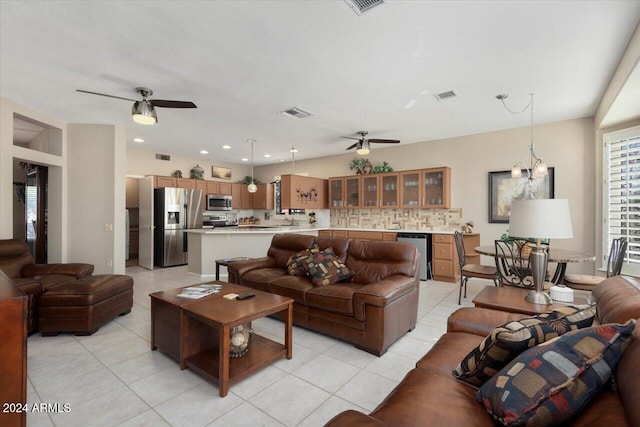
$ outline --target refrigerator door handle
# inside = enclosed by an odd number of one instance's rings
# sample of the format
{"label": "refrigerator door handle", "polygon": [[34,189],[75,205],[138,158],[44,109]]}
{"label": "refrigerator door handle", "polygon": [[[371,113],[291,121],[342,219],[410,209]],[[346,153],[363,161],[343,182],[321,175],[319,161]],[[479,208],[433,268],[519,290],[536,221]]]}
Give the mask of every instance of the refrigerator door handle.
{"label": "refrigerator door handle", "polygon": [[183,234],[183,252],[188,252],[188,235],[186,231],[185,231],[181,234]]}

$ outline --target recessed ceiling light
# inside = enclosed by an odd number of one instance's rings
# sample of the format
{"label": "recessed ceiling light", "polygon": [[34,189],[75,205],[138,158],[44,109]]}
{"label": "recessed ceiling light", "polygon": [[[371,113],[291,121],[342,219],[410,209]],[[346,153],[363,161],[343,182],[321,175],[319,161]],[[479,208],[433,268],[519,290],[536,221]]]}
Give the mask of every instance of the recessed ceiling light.
{"label": "recessed ceiling light", "polygon": [[272,156],[269,154],[264,154],[265,159],[266,158],[270,158]]}
{"label": "recessed ceiling light", "polygon": [[140,138],[134,138],[133,141],[139,143],[143,143],[144,141],[144,139]]}
{"label": "recessed ceiling light", "polygon": [[291,147],[290,152],[295,153],[299,152],[298,151],[297,149],[293,148],[292,149]]}
{"label": "recessed ceiling light", "polygon": [[230,149],[232,147],[228,145],[223,145],[222,148],[226,150]]}
{"label": "recessed ceiling light", "polygon": [[246,162],[250,160],[247,158],[242,158],[241,161]]}
{"label": "recessed ceiling light", "polygon": [[203,154],[207,154],[210,153],[206,150],[201,150],[200,153]]}

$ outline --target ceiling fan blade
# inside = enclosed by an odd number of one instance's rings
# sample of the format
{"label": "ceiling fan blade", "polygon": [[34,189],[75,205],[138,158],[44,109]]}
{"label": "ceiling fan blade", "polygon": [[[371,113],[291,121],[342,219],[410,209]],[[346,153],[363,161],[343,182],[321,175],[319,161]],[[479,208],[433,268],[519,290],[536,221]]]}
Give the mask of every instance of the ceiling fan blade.
{"label": "ceiling fan blade", "polygon": [[356,143],[345,149],[348,150],[352,149],[356,147],[361,143],[357,142],[359,143]]}
{"label": "ceiling fan blade", "polygon": [[172,108],[198,108],[193,102],[188,101],[184,101],[162,100],[155,99],[151,100],[147,100],[155,107]]}
{"label": "ceiling fan blade", "polygon": [[351,137],[347,136],[341,136],[341,138],[348,139],[356,140],[359,141],[363,139],[361,138]]}
{"label": "ceiling fan blade", "polygon": [[137,100],[134,99],[117,96],[106,94],[95,92],[83,90],[76,90],[76,91],[84,93],[90,94],[107,97],[124,100],[136,102]]}
{"label": "ceiling fan blade", "polygon": [[371,143],[400,143],[400,140],[381,139],[368,139],[368,142]]}

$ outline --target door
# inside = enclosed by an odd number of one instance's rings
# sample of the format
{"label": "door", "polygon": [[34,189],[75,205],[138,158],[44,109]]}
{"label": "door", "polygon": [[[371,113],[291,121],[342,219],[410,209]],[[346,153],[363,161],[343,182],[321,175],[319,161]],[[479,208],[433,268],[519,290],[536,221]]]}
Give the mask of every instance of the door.
{"label": "door", "polygon": [[153,176],[148,176],[138,180],[139,182],[139,266],[151,270],[153,269],[153,263],[154,227],[153,223],[154,211],[154,181]]}

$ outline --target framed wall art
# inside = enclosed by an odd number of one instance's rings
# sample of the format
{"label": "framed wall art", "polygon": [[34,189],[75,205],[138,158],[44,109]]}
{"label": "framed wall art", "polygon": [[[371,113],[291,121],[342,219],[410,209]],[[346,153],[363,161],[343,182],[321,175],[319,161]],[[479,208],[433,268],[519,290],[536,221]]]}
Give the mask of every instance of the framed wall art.
{"label": "framed wall art", "polygon": [[489,198],[488,202],[489,208],[489,223],[508,223],[510,214],[511,204],[514,200],[527,199],[539,199],[554,198],[554,168],[549,166],[547,175],[530,181],[526,176],[519,178],[511,178],[511,171],[505,171],[489,172]]}
{"label": "framed wall art", "polygon": [[233,171],[229,168],[222,167],[216,166],[212,166],[212,177],[214,178],[231,179],[231,171]]}

